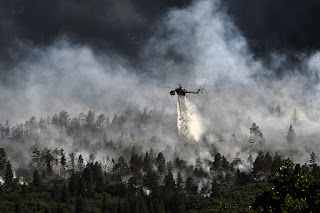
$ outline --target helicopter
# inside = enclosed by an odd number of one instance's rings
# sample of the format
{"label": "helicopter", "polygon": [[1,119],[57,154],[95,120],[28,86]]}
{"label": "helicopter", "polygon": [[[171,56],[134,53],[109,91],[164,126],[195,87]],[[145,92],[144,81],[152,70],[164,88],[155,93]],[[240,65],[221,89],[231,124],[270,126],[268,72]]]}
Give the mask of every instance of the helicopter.
{"label": "helicopter", "polygon": [[177,84],[179,85],[179,87],[175,89],[170,91],[170,95],[173,96],[177,93],[178,96],[186,96],[187,93],[198,94],[201,90],[201,93],[204,89],[205,88],[200,88],[196,90],[198,91],[193,91],[187,90],[182,88],[181,84]]}

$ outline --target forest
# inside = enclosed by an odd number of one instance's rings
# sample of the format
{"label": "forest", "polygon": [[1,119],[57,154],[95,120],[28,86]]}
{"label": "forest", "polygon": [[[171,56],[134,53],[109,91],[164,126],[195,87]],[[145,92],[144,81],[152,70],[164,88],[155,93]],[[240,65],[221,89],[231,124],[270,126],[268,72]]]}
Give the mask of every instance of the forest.
{"label": "forest", "polygon": [[232,0],[72,0],[0,0],[0,212],[43,213],[119,213],[237,212],[320,212],[320,168],[318,164],[320,156],[320,50],[320,25],[316,24],[319,19],[320,1]]}
{"label": "forest", "polygon": [[[263,147],[266,142],[261,131],[255,122],[248,130],[249,136],[246,147],[242,151],[251,154],[245,159],[240,151],[233,157],[228,153],[220,153],[215,144],[226,143],[222,136],[218,136],[216,141],[212,142],[204,136],[200,142],[185,141],[177,136],[178,144],[164,147],[162,142],[167,139],[160,136],[172,134],[169,117],[163,110],[147,109],[141,110],[135,106],[127,108],[121,115],[114,115],[112,119],[103,114],[97,116],[93,110],[71,117],[65,110],[50,117],[37,119],[33,116],[24,123],[13,125],[8,121],[0,125],[1,146],[0,153],[0,172],[1,176],[0,197],[0,212],[160,212],[317,212],[320,208],[320,181],[320,168],[317,164],[315,152],[310,153],[309,161],[302,165],[282,156],[280,152],[272,153]],[[289,144],[297,137],[291,124],[286,137]],[[181,153],[194,153],[197,158],[192,160]],[[238,141],[237,136],[232,134],[231,140]],[[209,154],[205,156],[205,149]]]}

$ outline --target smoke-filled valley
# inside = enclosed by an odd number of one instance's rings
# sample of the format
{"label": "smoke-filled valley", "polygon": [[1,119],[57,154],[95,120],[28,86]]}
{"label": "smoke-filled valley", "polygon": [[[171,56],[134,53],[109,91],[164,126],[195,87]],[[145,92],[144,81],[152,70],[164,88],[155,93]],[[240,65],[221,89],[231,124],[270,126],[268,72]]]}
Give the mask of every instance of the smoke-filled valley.
{"label": "smoke-filled valley", "polygon": [[[319,170],[315,157],[320,155],[319,138],[320,118],[319,87],[320,51],[294,51],[294,62],[291,56],[271,50],[266,58],[257,57],[252,48],[225,8],[227,4],[216,0],[198,0],[176,6],[162,13],[160,18],[152,22],[148,38],[137,42],[139,47],[134,56],[123,54],[124,47],[117,51],[105,44],[97,48],[103,34],[89,42],[83,42],[73,35],[63,31],[51,40],[40,44],[17,38],[14,46],[1,56],[0,111],[0,172],[3,183],[0,188],[4,192],[14,190],[32,194],[40,200],[36,206],[33,201],[17,195],[10,197],[0,196],[1,200],[8,200],[9,204],[0,204],[8,212],[16,211],[27,212],[27,206],[38,212],[51,211],[80,212],[81,208],[88,212],[180,212],[221,211],[228,208],[230,212],[266,210],[268,205],[275,211],[294,208],[289,201],[285,205],[273,206],[262,202],[274,183],[283,171],[291,175],[298,173],[313,176],[314,194],[319,190]],[[124,8],[135,18],[132,22],[140,26],[148,26],[145,14],[140,16],[130,1],[125,1],[129,6]],[[173,96],[169,95],[170,90],[177,88],[179,84],[191,91],[204,87],[204,93]],[[310,211],[319,208],[314,202],[313,197],[305,201],[293,196],[278,199],[291,199]],[[130,29],[128,25],[120,26],[127,20],[115,18],[119,24],[119,29]],[[52,198],[49,204],[42,197]],[[4,26],[15,23],[14,18]],[[257,195],[262,188],[264,195]],[[10,63],[4,60],[10,55]]]}

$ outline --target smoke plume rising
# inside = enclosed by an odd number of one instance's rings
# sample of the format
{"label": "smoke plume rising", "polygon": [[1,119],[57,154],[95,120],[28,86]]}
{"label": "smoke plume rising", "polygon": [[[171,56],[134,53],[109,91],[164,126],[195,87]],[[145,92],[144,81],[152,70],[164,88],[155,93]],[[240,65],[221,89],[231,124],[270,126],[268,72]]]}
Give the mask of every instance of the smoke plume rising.
{"label": "smoke plume rising", "polygon": [[[278,151],[298,162],[306,162],[311,151],[320,156],[320,150],[317,144],[320,116],[319,89],[320,53],[316,51],[309,54],[302,52],[297,55],[299,62],[298,66],[282,67],[291,61],[286,54],[270,53],[270,64],[266,66],[262,59],[257,59],[251,51],[247,39],[224,10],[220,1],[199,0],[185,7],[172,9],[161,15],[161,19],[152,25],[153,33],[140,47],[136,57],[137,63],[133,63],[120,53],[107,48],[98,52],[90,45],[76,41],[72,35],[54,37],[54,41],[42,46],[20,41],[16,44],[28,54],[6,70],[6,81],[1,82],[0,111],[0,119],[4,122],[9,119],[12,125],[24,122],[32,116],[41,117],[51,116],[65,109],[73,116],[91,109],[99,113],[104,113],[111,119],[116,114],[122,113],[129,106],[135,106],[143,112],[143,107],[161,109],[166,113],[166,121],[160,128],[155,124],[149,124],[147,134],[139,136],[134,121],[128,125],[126,133],[110,134],[110,138],[118,140],[122,136],[123,147],[127,148],[136,143],[143,147],[145,152],[153,146],[146,140],[156,135],[154,147],[159,151],[167,150],[168,156],[178,147],[177,154],[193,164],[198,156],[210,157],[209,151],[203,147],[196,153],[191,145],[185,145],[177,134],[177,126],[181,134],[200,143],[206,138],[207,142],[213,145],[230,160],[240,151],[240,158],[247,159],[250,153],[249,134],[252,123],[256,123],[260,128],[266,141],[264,149],[273,153]],[[197,84],[205,87],[205,94],[192,97],[192,102],[179,97],[180,103],[176,112],[175,100],[170,98],[168,89],[162,87],[176,87],[178,82],[187,85]],[[43,140],[30,142],[30,146],[35,144],[44,146],[53,147],[59,144],[71,152],[74,148],[70,138],[58,131],[52,130],[50,135],[41,135]],[[299,123],[292,125],[298,138],[289,144],[286,138],[289,127],[292,123],[291,116],[295,108],[299,114]],[[274,73],[283,68],[287,74],[279,78],[274,78]],[[134,23],[143,24],[145,19],[135,15]],[[130,132],[134,132],[138,139],[129,142]],[[15,146],[11,152],[18,152],[19,148]],[[86,149],[77,148],[77,154]],[[96,156],[103,155],[97,151]],[[281,110],[276,111],[278,104]],[[100,40],[104,34],[99,35]]]}

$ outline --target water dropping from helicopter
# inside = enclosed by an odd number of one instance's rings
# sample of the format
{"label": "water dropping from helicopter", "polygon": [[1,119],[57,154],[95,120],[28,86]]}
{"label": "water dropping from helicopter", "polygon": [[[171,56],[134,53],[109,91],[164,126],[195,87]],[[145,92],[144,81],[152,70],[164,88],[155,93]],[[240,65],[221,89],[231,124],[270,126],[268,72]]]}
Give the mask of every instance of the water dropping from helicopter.
{"label": "water dropping from helicopter", "polygon": [[204,133],[203,120],[195,105],[191,102],[187,100],[186,95],[188,93],[194,94],[198,94],[204,90],[205,89],[201,88],[196,91],[192,91],[184,89],[183,89],[181,85],[179,83],[179,87],[174,90],[170,91],[170,95],[174,96],[176,92],[178,96],[177,107],[177,126],[179,135],[186,141],[191,142],[193,141],[198,142],[203,134]]}

